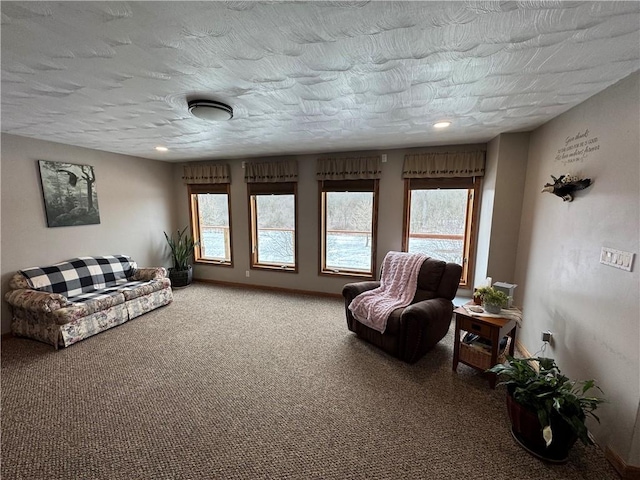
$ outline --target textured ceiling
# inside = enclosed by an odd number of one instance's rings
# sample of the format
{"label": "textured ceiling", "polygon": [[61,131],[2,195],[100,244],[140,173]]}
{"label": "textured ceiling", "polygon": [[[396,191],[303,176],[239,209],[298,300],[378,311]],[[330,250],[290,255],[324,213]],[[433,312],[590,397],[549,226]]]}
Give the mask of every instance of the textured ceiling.
{"label": "textured ceiling", "polygon": [[[366,2],[1,2],[2,132],[143,157],[174,161],[483,142],[502,132],[531,130],[640,68],[640,2]],[[220,123],[205,122],[188,114],[187,100],[196,96],[221,101],[234,107],[234,119]],[[454,123],[446,130],[433,130],[432,123],[445,119]],[[162,155],[153,148],[165,144],[170,150]]]}

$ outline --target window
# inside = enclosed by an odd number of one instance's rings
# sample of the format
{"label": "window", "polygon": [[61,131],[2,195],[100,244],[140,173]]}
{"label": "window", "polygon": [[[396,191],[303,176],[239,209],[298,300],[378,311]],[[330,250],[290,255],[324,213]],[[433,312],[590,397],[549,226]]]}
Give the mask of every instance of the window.
{"label": "window", "polygon": [[189,185],[189,190],[192,224],[192,229],[194,233],[194,240],[200,243],[195,247],[195,261],[201,263],[212,263],[232,266],[229,184],[209,184],[205,185]]}
{"label": "window", "polygon": [[411,179],[405,180],[406,195],[405,200],[405,213],[403,244],[403,251],[420,252],[435,258],[462,265],[463,269],[460,285],[469,288],[473,269],[473,257],[475,250],[475,226],[477,215],[480,186],[480,177],[429,179]]}
{"label": "window", "polygon": [[277,269],[283,271],[297,272],[297,240],[296,227],[297,219],[296,196],[296,182],[285,182],[281,183],[248,183],[248,188],[250,211],[251,241],[251,268]]}
{"label": "window", "polygon": [[321,202],[321,222],[321,273],[326,274],[351,275],[373,277],[375,272],[378,180],[354,180],[328,181],[320,181]]}

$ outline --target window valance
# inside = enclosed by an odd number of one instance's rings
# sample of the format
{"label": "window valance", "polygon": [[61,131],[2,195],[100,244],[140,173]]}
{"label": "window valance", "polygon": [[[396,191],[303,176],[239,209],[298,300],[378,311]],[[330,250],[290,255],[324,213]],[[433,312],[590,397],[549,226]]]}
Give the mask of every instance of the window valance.
{"label": "window valance", "polygon": [[485,151],[461,151],[459,152],[431,152],[405,155],[403,170],[403,178],[436,178],[469,177],[484,176],[485,164]]}
{"label": "window valance", "polygon": [[183,180],[185,184],[210,184],[229,183],[231,182],[229,164],[189,164],[184,165],[183,176]]}
{"label": "window valance", "polygon": [[290,161],[266,162],[245,162],[245,182],[250,183],[264,183],[287,182],[297,182],[298,178],[298,165],[296,160]]}
{"label": "window valance", "polygon": [[381,176],[381,156],[370,156],[368,157],[325,158],[319,158],[317,161],[316,176],[317,180],[348,180],[379,179]]}

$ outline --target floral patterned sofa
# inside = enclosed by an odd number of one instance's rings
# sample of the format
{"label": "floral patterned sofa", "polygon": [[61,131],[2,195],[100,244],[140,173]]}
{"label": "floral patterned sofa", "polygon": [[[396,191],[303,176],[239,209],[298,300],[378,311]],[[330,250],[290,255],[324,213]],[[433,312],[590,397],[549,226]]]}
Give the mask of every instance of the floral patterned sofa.
{"label": "floral patterned sofa", "polygon": [[65,347],[134,318],[173,301],[170,279],[169,281],[165,267],[138,269],[135,262],[127,255],[111,255],[113,256],[81,257],[45,267],[34,267],[19,271],[11,278],[5,300],[9,303],[12,315],[12,331],[14,335],[27,337],[54,345],[56,349],[60,346]]}

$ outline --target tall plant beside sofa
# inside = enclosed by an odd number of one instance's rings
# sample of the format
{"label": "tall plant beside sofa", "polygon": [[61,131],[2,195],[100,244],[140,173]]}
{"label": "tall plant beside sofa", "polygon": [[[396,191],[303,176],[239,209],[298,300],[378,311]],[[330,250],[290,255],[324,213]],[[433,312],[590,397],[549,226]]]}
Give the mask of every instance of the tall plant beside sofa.
{"label": "tall plant beside sofa", "polygon": [[169,269],[169,277],[173,287],[184,287],[191,284],[193,276],[191,263],[190,263],[195,247],[198,243],[187,233],[188,226],[181,230],[178,228],[176,237],[170,236],[165,232],[163,232],[171,251],[171,256],[173,263],[173,267]]}

